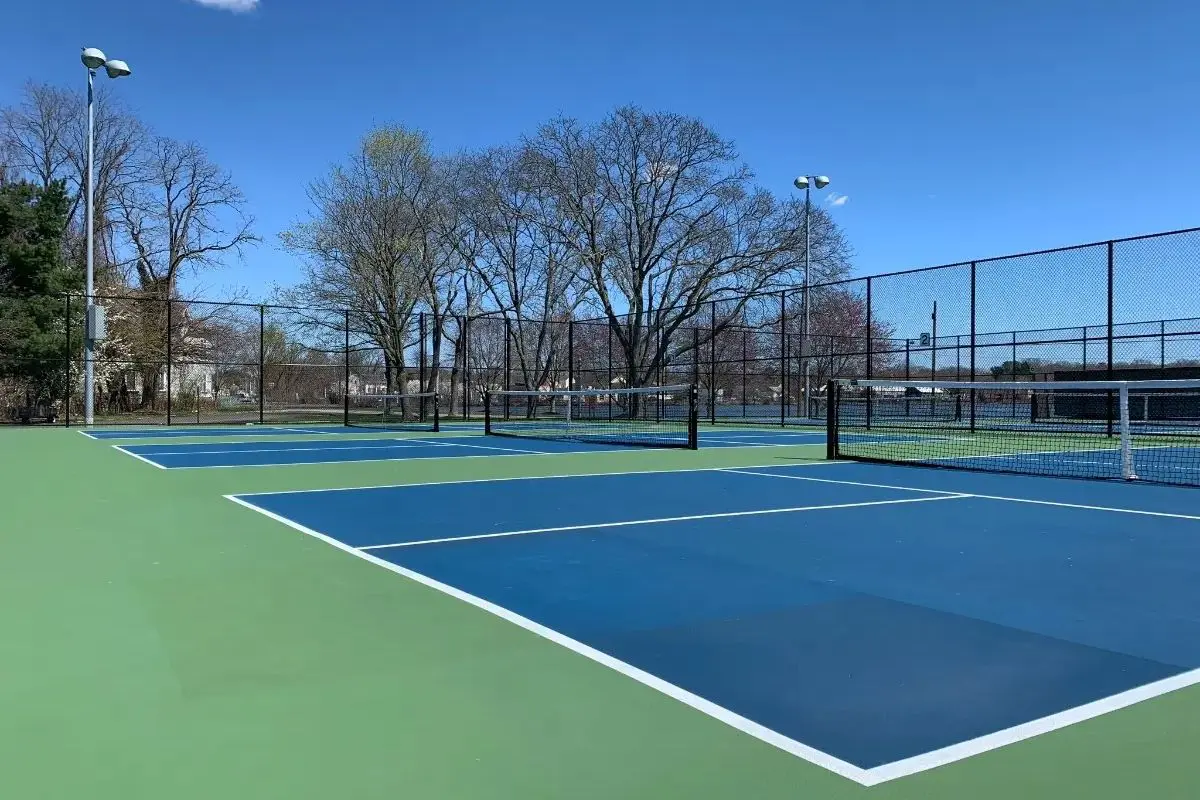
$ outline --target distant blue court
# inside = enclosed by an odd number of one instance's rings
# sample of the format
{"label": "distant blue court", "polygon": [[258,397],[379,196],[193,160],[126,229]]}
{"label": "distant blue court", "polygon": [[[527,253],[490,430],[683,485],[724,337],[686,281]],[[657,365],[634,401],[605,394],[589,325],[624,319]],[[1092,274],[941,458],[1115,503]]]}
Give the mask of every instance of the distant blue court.
{"label": "distant blue court", "polygon": [[[545,439],[520,439],[474,435],[469,430],[456,433],[430,434],[417,437],[392,435],[367,438],[326,437],[318,439],[304,439],[114,445],[120,451],[164,469],[276,466],[418,459],[633,451],[624,446]],[[796,445],[819,445],[825,440],[822,432],[760,431],[730,431],[705,431],[701,436],[701,447],[772,447]]]}

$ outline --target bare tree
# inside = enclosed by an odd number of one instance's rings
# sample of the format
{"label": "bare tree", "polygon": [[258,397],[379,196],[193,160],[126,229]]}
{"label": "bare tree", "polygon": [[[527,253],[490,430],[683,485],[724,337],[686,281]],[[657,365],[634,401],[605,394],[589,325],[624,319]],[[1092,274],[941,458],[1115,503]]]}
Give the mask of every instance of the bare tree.
{"label": "bare tree", "polygon": [[[9,175],[24,176],[44,186],[55,180],[64,180],[73,193],[69,216],[73,224],[64,244],[71,261],[82,263],[84,234],[83,204],[86,185],[86,99],[80,94],[55,86],[30,82],[25,86],[21,99],[16,105],[0,110],[0,181],[7,165]],[[145,143],[145,128],[139,119],[101,86],[96,92],[94,107],[94,161],[95,229],[98,246],[98,277],[101,285],[114,282],[111,267],[115,260],[115,230],[112,210],[119,188],[132,179],[133,156]]]}
{"label": "bare tree", "polygon": [[309,219],[280,235],[285,249],[304,257],[306,274],[303,284],[281,293],[287,301],[322,308],[353,309],[352,320],[355,335],[366,339],[383,352],[388,388],[395,373],[402,389],[405,385],[406,354],[410,344],[416,307],[429,290],[429,206],[436,202],[437,192],[433,161],[425,134],[398,127],[380,127],[365,136],[356,152],[344,164],[333,167],[328,175],[309,184],[308,196],[313,207]]}
{"label": "bare tree", "polygon": [[[597,125],[586,127],[571,119],[555,119],[527,141],[539,187],[554,196],[562,222],[555,226],[559,239],[569,247],[625,358],[628,385],[643,385],[671,355],[692,346],[692,340],[672,343],[675,332],[714,300],[732,298],[731,320],[751,295],[799,283],[804,250],[803,205],[794,199],[780,200],[751,184],[752,174],[739,162],[734,147],[698,120],[674,114],[648,113],[636,107],[619,108]],[[820,274],[833,275],[845,270],[849,247],[826,215],[813,215],[814,260]]]}
{"label": "bare tree", "polygon": [[3,139],[11,159],[9,166],[23,173],[43,188],[48,187],[53,181],[65,178],[70,166],[69,151],[72,126],[77,115],[78,100],[64,89],[47,84],[39,84],[31,81],[25,84],[20,101],[15,105],[0,111],[0,135]]}
{"label": "bare tree", "polygon": [[181,142],[165,137],[156,137],[138,161],[136,179],[121,187],[117,200],[130,255],[125,264],[141,289],[155,297],[165,298],[173,296],[179,276],[188,272],[216,265],[221,255],[230,252],[241,254],[245,247],[259,241],[252,231],[253,219],[247,215],[245,198],[228,173],[209,160],[208,155],[198,144]]}
{"label": "bare tree", "polygon": [[476,233],[482,246],[473,263],[488,299],[503,317],[522,382],[533,389],[554,383],[554,366],[560,366],[567,338],[567,324],[583,300],[587,282],[582,279],[570,247],[557,232],[568,222],[559,217],[559,208],[551,195],[531,180],[530,169],[535,163],[522,148],[495,148],[463,160],[457,183],[456,205]]}
{"label": "bare tree", "polygon": [[[117,187],[116,201],[120,217],[122,238],[119,250],[128,255],[122,262],[128,280],[153,307],[166,313],[168,301],[176,299],[179,277],[215,265],[227,252],[241,254],[245,247],[259,241],[250,228],[254,222],[245,212],[245,198],[228,173],[212,162],[200,146],[157,136],[138,156],[133,179]],[[169,325],[155,314],[142,317],[143,336],[134,338],[149,348],[158,349],[162,331],[170,331],[173,356],[190,358],[189,347],[204,348],[201,338],[187,333],[202,321],[187,319],[189,305],[178,305],[179,317]],[[155,359],[137,359],[144,363],[142,406],[154,407],[158,365]]]}

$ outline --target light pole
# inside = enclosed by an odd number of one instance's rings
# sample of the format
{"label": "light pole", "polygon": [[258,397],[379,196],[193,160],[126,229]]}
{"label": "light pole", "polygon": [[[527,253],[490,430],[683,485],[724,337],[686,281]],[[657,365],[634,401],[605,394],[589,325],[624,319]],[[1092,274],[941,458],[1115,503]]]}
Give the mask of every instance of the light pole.
{"label": "light pole", "polygon": [[814,183],[817,189],[824,189],[830,182],[828,176],[799,176],[794,181],[794,186],[798,189],[803,189],[805,193],[805,261],[803,285],[804,293],[801,339],[802,355],[802,368],[804,376],[804,414],[806,418],[812,415],[811,394],[811,381],[808,337],[810,325],[810,281],[811,259],[810,237],[811,231],[811,189]]}
{"label": "light pole", "polygon": [[86,193],[86,270],[85,329],[85,374],[84,397],[85,426],[94,425],[94,353],[98,322],[94,301],[94,186],[93,169],[94,147],[94,80],[97,68],[104,67],[109,78],[114,79],[131,75],[131,71],[126,62],[108,59],[102,51],[94,48],[85,48],[82,52],[81,59],[88,72],[87,116]]}

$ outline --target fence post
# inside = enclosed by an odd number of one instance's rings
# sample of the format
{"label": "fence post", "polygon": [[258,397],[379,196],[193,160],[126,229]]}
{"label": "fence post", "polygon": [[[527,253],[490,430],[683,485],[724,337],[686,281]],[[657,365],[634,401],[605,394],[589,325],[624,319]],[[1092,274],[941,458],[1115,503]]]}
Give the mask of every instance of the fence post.
{"label": "fence post", "polygon": [[168,298],[166,303],[166,423],[169,427],[172,423],[172,326],[172,301]]}
{"label": "fence post", "polygon": [[743,326],[742,347],[742,359],[741,363],[742,381],[741,387],[742,405],[742,418],[745,419],[747,415],[747,365],[748,361],[747,340],[748,333],[747,329]]}
{"label": "fence post", "polygon": [[65,295],[65,351],[64,426],[70,427],[70,407],[72,391],[71,374],[71,343],[70,332],[71,328],[70,311],[70,293]]}
{"label": "fence post", "polygon": [[1160,379],[1167,379],[1165,360],[1165,320],[1160,320]]}
{"label": "fence post", "polygon": [[[905,364],[904,377],[906,382],[911,379],[910,363],[911,353],[911,339],[905,338]],[[911,402],[906,388],[905,395],[905,411],[906,417],[911,413]]]}
{"label": "fence post", "polygon": [[[1017,331],[1012,331],[1011,356],[1011,379],[1014,383],[1018,380],[1017,369]],[[1015,390],[1012,395],[1012,412],[1011,416],[1015,419],[1017,415],[1017,396]]]}
{"label": "fence post", "polygon": [[[780,291],[780,298],[780,403],[780,427],[786,426],[788,403],[788,380],[789,374],[788,361],[786,303],[786,291]],[[807,418],[807,409],[808,399],[807,396],[804,400],[806,407],[804,417]],[[802,354],[804,346],[802,336],[801,349]]]}
{"label": "fence post", "polygon": [[265,417],[265,396],[265,306],[260,305],[259,310],[260,314],[259,325],[260,342],[259,357],[258,396],[258,404],[259,424],[263,424]]}
{"label": "fence post", "polygon": [[693,386],[698,388],[700,383],[699,354],[699,329],[695,327],[692,328],[693,336],[693,359],[692,380]]}
{"label": "fence post", "polygon": [[[505,333],[504,344],[504,371],[502,388],[507,392],[511,388],[510,383],[510,372],[511,348],[510,344],[511,334],[510,322],[506,314],[504,320]],[[505,421],[509,420],[510,406],[510,399],[508,394],[505,394],[503,412]]]}
{"label": "fence post", "polygon": [[463,314],[461,326],[462,346],[463,389],[462,408],[463,421],[469,420],[470,410],[470,355],[469,348],[470,338],[469,334],[471,318],[469,314]]}
{"label": "fence post", "polygon": [[350,312],[348,309],[344,311],[344,375],[343,398],[343,424],[349,427],[350,413],[350,401],[349,397],[350,383]]}
{"label": "fence post", "polygon": [[[976,379],[976,275],[977,269],[976,262],[972,261],[970,265],[970,352],[969,359],[970,379],[973,383]],[[973,433],[976,428],[976,390],[972,388],[969,395],[970,429]]]}
{"label": "fence post", "polygon": [[715,335],[716,337],[716,300],[712,300],[710,307],[710,355],[709,361],[710,403],[710,424],[716,424],[717,384],[716,378],[717,374],[716,366],[717,360]]}
{"label": "fence post", "polygon": [[[866,376],[869,381],[873,374],[873,366],[872,315],[872,277],[866,277]],[[871,425],[873,398],[873,391],[869,386],[866,391],[865,426],[869,429]]]}
{"label": "fence post", "polygon": [[568,349],[567,368],[567,390],[575,389],[574,380],[575,369],[574,358],[574,320],[570,319],[567,324],[568,330],[568,340],[567,345]]}
{"label": "fence post", "polygon": [[[607,389],[611,390],[613,385],[613,334],[611,321],[606,325],[608,337],[608,382]],[[611,394],[607,399],[607,407],[609,420],[613,419],[613,404]]]}
{"label": "fence post", "polygon": [[[1111,239],[1107,244],[1107,330],[1106,334],[1107,344],[1107,360],[1106,377],[1109,381],[1113,380],[1114,374],[1114,276],[1115,248],[1114,243]],[[1108,395],[1107,432],[1109,436],[1113,436],[1113,396],[1110,391]]]}
{"label": "fence post", "polygon": [[[422,311],[418,316],[419,358],[419,362],[418,393],[425,393],[429,388],[426,375],[427,367],[427,345],[426,338],[427,334],[426,319],[426,314]],[[401,387],[401,394],[407,393],[407,387]],[[424,419],[423,405],[420,417],[423,422]]]}

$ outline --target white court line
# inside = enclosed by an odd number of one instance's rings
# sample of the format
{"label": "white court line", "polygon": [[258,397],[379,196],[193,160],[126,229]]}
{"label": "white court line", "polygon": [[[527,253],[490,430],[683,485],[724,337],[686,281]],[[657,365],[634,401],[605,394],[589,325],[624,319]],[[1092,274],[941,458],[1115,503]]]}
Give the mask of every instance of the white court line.
{"label": "white court line", "polygon": [[[425,439],[406,440],[409,441],[417,441],[434,446],[451,447],[459,447],[527,454],[544,454],[546,451],[542,451],[523,449],[492,446],[465,444],[460,442],[446,442],[434,441]],[[469,438],[467,437],[458,437],[461,438]]]}
{"label": "white court line", "polygon": [[971,494],[946,494],[942,496],[873,501],[729,512],[647,519],[540,528],[451,537],[364,546],[358,549],[369,551],[375,550],[509,537],[539,534],[648,525],[692,521],[778,514],[911,503],[970,498]]}
{"label": "white court line", "polygon": [[821,446],[823,443],[803,442],[785,443],[777,442],[761,443],[736,440],[717,439],[708,437],[701,437],[701,445],[710,444],[722,444],[730,446],[743,447],[788,447]]}
{"label": "white court line", "polygon": [[125,449],[125,447],[117,445],[111,445],[114,449],[160,469],[169,469],[161,464]]}
{"label": "white court line", "polygon": [[[1184,467],[1166,464],[1154,464],[1150,466],[1156,469],[1164,469],[1176,471],[1195,472],[1200,472],[1200,468]],[[1120,467],[1117,465],[1102,461],[1096,461],[1074,460],[1067,459],[1062,461],[1065,463],[1096,465],[1114,467]]]}
{"label": "white court line", "polygon": [[[980,499],[1097,511],[1200,521],[1200,515],[1195,515],[1083,504],[973,493],[968,496]],[[909,487],[885,486],[877,484],[831,479],[823,479],[772,473],[753,472],[738,468],[727,468],[722,471],[773,478],[846,485],[896,489],[921,492],[937,491]]]}
{"label": "white court line", "polygon": [[1200,668],[1113,695],[1051,715],[973,739],[906,759],[878,766],[866,771],[872,785],[907,776],[977,755],[1100,716],[1184,688],[1200,683]]}
{"label": "white court line", "polygon": [[287,518],[254,505],[237,496],[225,495],[227,499],[363,560],[478,608],[636,681],[757,739],[861,785],[868,786],[878,783],[868,771],[790,738],[636,667],[493,603],[358,549]]}
{"label": "white court line", "polygon": [[[665,475],[687,473],[726,471],[730,468],[705,466],[662,470],[626,470],[609,472],[556,474],[541,476],[513,476],[410,483],[311,489],[299,489],[244,493],[239,493],[236,497],[248,497],[295,494],[415,488],[433,486],[544,480],[558,480],[631,475]],[[810,463],[787,465],[791,468],[840,466],[854,463],[847,461],[819,461]],[[747,469],[757,469],[779,467],[779,464],[748,465]]]}
{"label": "white court line", "polygon": [[[741,439],[764,438],[782,438],[793,437],[800,438],[823,437],[827,434],[823,431],[800,432],[782,431],[775,433],[749,433],[743,434],[736,431],[729,431],[727,432],[721,432],[719,436]],[[709,430],[701,430],[701,440],[704,441],[710,437],[704,436]]]}
{"label": "white court line", "polygon": [[[332,451],[383,450],[405,448],[415,446],[408,444],[386,444],[388,445],[335,447],[325,446],[285,448],[266,448],[214,450],[195,449],[172,451],[157,451],[148,455],[159,456],[173,456],[246,453],[251,454],[264,453]],[[419,440],[397,439],[389,441],[398,442],[416,441],[420,444],[428,444]],[[152,447],[165,446],[171,445],[144,445]],[[256,444],[256,442],[239,443],[236,444]],[[127,447],[139,445],[124,445]]]}
{"label": "white court line", "polygon": [[[238,468],[287,467],[338,464],[355,464],[455,460],[485,458],[528,457],[532,455],[543,457],[569,455],[609,455],[622,452],[633,452],[628,450],[589,450],[585,451],[567,451],[553,452],[535,451],[489,455],[447,456],[435,456],[417,459],[411,457],[356,459],[324,461],[285,461],[249,464],[225,464],[173,466],[163,468],[173,470],[232,469]],[[251,453],[260,451],[235,451]],[[389,448],[374,448],[385,451]],[[327,447],[328,452],[336,449]]]}
{"label": "white court line", "polygon": [[[99,440],[116,441],[123,439],[134,439],[137,441],[126,441],[125,446],[167,447],[176,444],[181,447],[189,447],[195,445],[213,445],[271,444],[278,443],[267,437],[275,434],[273,430],[272,434],[227,434],[232,438],[206,437],[196,434],[181,436],[156,437],[152,436],[140,437],[91,437]],[[347,442],[380,440],[381,438],[396,441],[425,440],[429,432],[358,429],[351,431],[344,430],[325,432],[320,435],[342,437],[333,440]],[[446,432],[438,435],[440,439],[481,438],[478,434],[468,431]],[[199,441],[178,443],[173,441],[161,442],[147,442],[147,440],[156,439],[202,439]],[[314,445],[325,440],[313,439]],[[309,433],[300,429],[296,429],[296,433]],[[411,435],[396,436],[398,433],[406,433]],[[305,440],[285,439],[285,441],[303,441]],[[279,436],[288,436],[281,432]]]}
{"label": "white court line", "polygon": [[79,429],[78,432],[88,438],[94,440],[100,440],[101,437],[94,436],[92,433],[87,430],[83,429]]}
{"label": "white court line", "polygon": [[718,471],[762,477],[771,477],[800,480],[805,480],[815,482],[848,485],[871,488],[875,488],[944,495],[949,494],[962,494],[943,490],[935,490],[875,483],[831,479],[811,478],[749,471],[763,467],[729,467],[720,469]]}

